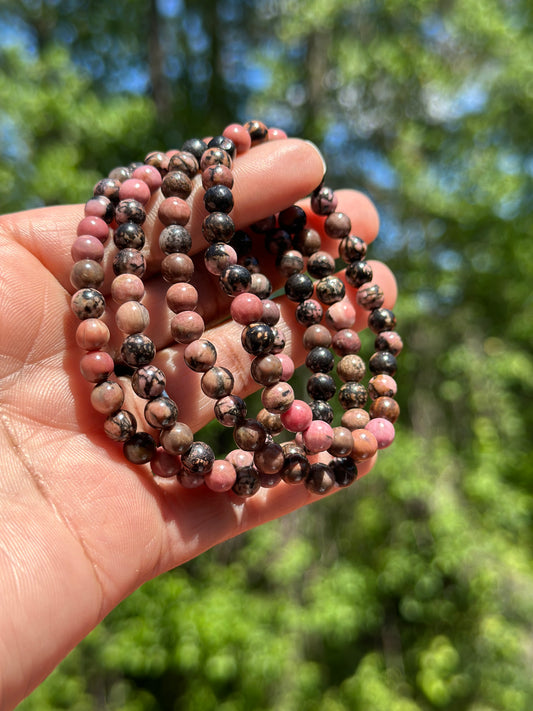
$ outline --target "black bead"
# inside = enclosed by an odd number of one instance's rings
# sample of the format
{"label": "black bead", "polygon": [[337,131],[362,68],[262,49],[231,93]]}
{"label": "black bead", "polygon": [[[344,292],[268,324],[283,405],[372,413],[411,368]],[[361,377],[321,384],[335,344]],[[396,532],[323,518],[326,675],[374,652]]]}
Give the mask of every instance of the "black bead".
{"label": "black bead", "polygon": [[280,473],[283,480],[289,484],[297,484],[303,481],[309,472],[310,466],[304,450],[293,442],[290,442],[283,445],[284,459],[284,463]]}
{"label": "black bead", "polygon": [[199,162],[201,158],[208,146],[204,141],[198,138],[194,138],[186,140],[182,146],[182,150],[193,154]]}
{"label": "black bead", "polygon": [[290,275],[285,284],[285,292],[288,298],[293,301],[300,302],[304,301],[312,296],[313,292],[313,283],[311,279],[308,275],[301,273]]}
{"label": "black bead", "polygon": [[319,372],[324,373],[328,373],[333,369],[335,360],[333,354],[328,348],[321,346],[316,346],[310,350],[306,357],[305,364],[312,372],[317,373]]}
{"label": "black bead", "polygon": [[190,251],[192,244],[192,240],[190,232],[183,226],[175,224],[171,224],[162,230],[159,237],[159,245],[164,254],[168,255],[174,253],[182,253],[186,254]]}
{"label": "black bead", "polygon": [[213,212],[206,217],[202,224],[202,232],[205,239],[209,244],[217,242],[223,242],[227,243],[231,241],[235,233],[235,226],[232,218],[227,214],[223,212]]}
{"label": "black bead", "polygon": [[232,191],[225,185],[218,184],[207,189],[204,196],[204,202],[206,209],[210,212],[218,212],[229,213],[233,208],[234,204]]}
{"label": "black bead", "polygon": [[273,328],[274,336],[274,341],[270,352],[273,354],[281,353],[284,349],[286,344],[285,336],[281,330],[277,328]]}
{"label": "black bead", "polygon": [[347,282],[353,287],[358,288],[364,284],[371,281],[373,277],[372,267],[365,261],[354,261],[347,266],[345,274]]}
{"label": "black bead", "polygon": [[339,249],[339,255],[346,264],[364,259],[367,252],[367,245],[362,239],[356,236],[349,235],[340,242]]}
{"label": "black bead", "polygon": [[236,149],[235,145],[232,140],[221,135],[213,137],[209,142],[207,148],[220,148],[228,153],[233,160],[235,155]]}
{"label": "black bead", "polygon": [[113,271],[116,276],[126,273],[134,274],[142,278],[146,268],[144,256],[137,250],[130,248],[125,248],[116,253],[113,260]]}
{"label": "black bead", "polygon": [[202,475],[210,472],[215,458],[212,448],[207,444],[201,441],[195,441],[185,453],[181,455],[181,461],[184,468],[191,474],[198,474]]}
{"label": "black bead", "polygon": [[241,230],[237,230],[234,234],[230,242],[230,244],[235,250],[238,256],[241,257],[247,255],[251,252],[253,245],[251,237],[245,232]]}
{"label": "black bead", "polygon": [[381,332],[394,330],[396,326],[396,319],[394,314],[391,310],[384,308],[377,308],[372,310],[368,318],[368,326],[376,334]]}
{"label": "black bead", "polygon": [[143,432],[137,432],[129,439],[124,443],[123,448],[124,455],[127,460],[135,464],[144,464],[149,462],[154,457],[156,450],[156,444],[154,439],[149,433]]}
{"label": "black bead", "polygon": [[251,274],[255,274],[260,272],[260,267],[258,259],[252,255],[248,254],[242,256],[238,258],[238,264],[244,266]]}
{"label": "black bead", "polygon": [[315,463],[310,466],[310,469],[304,483],[306,488],[311,492],[318,495],[322,495],[328,492],[334,485],[335,481],[334,472],[328,465],[321,463]]}
{"label": "black bead", "polygon": [[251,284],[251,274],[246,268],[240,265],[229,265],[222,273],[219,278],[220,283],[224,292],[230,296],[236,296],[237,294],[249,291]]}
{"label": "black bead", "polygon": [[311,196],[311,207],[315,214],[322,215],[328,215],[335,211],[336,205],[334,191],[329,187],[321,185],[316,189],[313,192]]}
{"label": "black bead", "polygon": [[307,269],[309,275],[317,279],[321,279],[332,274],[335,268],[335,262],[332,256],[327,253],[322,251],[317,251],[308,258]]}
{"label": "black bead", "polygon": [[345,286],[341,279],[335,276],[328,276],[321,279],[316,284],[316,294],[318,299],[323,303],[327,305],[330,305],[342,300],[345,295]]}
{"label": "black bead", "polygon": [[266,354],[270,352],[274,343],[275,335],[273,329],[265,323],[257,322],[244,327],[241,336],[242,344],[245,350],[252,355],[258,356]]}
{"label": "black bead", "polygon": [[232,488],[233,492],[240,497],[247,498],[254,495],[260,488],[260,475],[255,466],[249,464],[249,466],[238,468],[236,472],[236,481]]}
{"label": "black bead", "polygon": [[279,213],[278,220],[279,226],[291,234],[294,234],[302,229],[306,223],[306,213],[302,208],[296,205],[292,205]]}
{"label": "black bead", "polygon": [[333,377],[325,373],[315,373],[308,379],[307,386],[307,391],[311,398],[315,400],[329,400],[335,394],[336,386]]}
{"label": "black bead", "polygon": [[355,481],[358,475],[357,467],[354,461],[349,457],[333,458],[329,463],[329,467],[332,469],[335,479],[335,480],[339,487],[347,487]]}
{"label": "black bead", "polygon": [[397,362],[395,356],[388,351],[378,351],[372,355],[369,361],[369,369],[373,375],[382,374],[386,374],[392,376],[394,376],[397,370]]}
{"label": "black bead", "polygon": [[265,236],[265,247],[268,252],[276,256],[280,255],[292,248],[292,244],[290,236],[286,230],[280,229],[274,229],[267,232]]}
{"label": "black bead", "polygon": [[132,248],[138,250],[142,249],[145,243],[145,234],[141,225],[134,222],[126,222],[118,225],[114,233],[114,242],[118,249]]}
{"label": "black bead", "polygon": [[141,367],[150,363],[155,356],[156,350],[153,342],[146,336],[140,333],[127,336],[124,340],[121,347],[121,356],[126,363],[134,367]]}
{"label": "black bead", "polygon": [[267,231],[275,229],[277,220],[275,215],[271,215],[254,223],[250,227],[254,233],[266,233]]}
{"label": "black bead", "polygon": [[311,325],[320,323],[323,315],[323,309],[319,302],[313,299],[307,299],[299,303],[295,311],[296,320],[302,325],[307,327]]}
{"label": "black bead", "polygon": [[117,218],[121,217],[125,217],[125,220],[120,219],[120,222],[127,221],[133,222],[141,225],[146,220],[146,213],[142,204],[138,201],[134,199],[124,199],[119,202],[116,208],[115,214]]}
{"label": "black bead", "polygon": [[313,420],[320,420],[330,424],[333,422],[334,416],[334,411],[330,404],[324,400],[313,400],[310,404],[313,416]]}
{"label": "black bead", "polygon": [[368,398],[368,394],[365,386],[358,382],[354,381],[348,381],[342,385],[337,396],[342,407],[346,410],[353,408],[363,408],[366,403]]}

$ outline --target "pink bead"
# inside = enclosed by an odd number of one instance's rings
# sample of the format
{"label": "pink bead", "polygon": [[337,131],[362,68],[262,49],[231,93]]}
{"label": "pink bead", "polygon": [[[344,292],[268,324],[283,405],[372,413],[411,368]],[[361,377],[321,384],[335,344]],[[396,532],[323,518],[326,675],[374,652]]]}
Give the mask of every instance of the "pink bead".
{"label": "pink bead", "polygon": [[183,311],[173,316],[170,322],[171,333],[173,338],[180,343],[190,343],[201,337],[204,331],[205,327],[203,319],[197,312],[191,311]]}
{"label": "pink bead", "polygon": [[242,325],[248,325],[253,322],[260,321],[263,313],[263,303],[259,297],[254,294],[248,293],[240,293],[232,301],[230,307],[231,315],[234,321]]}
{"label": "pink bead", "polygon": [[144,283],[137,275],[126,273],[115,277],[111,285],[111,294],[114,301],[119,304],[122,304],[129,301],[140,301],[143,297],[145,292]]}
{"label": "pink bead", "polygon": [[234,466],[230,461],[217,459],[213,463],[211,471],[205,475],[204,480],[207,487],[212,490],[219,493],[229,491],[236,481],[236,471]]}
{"label": "pink bead", "polygon": [[191,311],[195,309],[198,303],[198,293],[195,287],[186,282],[180,282],[171,285],[167,290],[166,299],[168,307],[174,312],[178,313],[182,311]]}
{"label": "pink bead", "polygon": [[325,451],[330,447],[334,438],[333,428],[326,422],[319,420],[314,420],[305,431],[302,432],[303,441],[305,446],[309,452],[314,453]]}
{"label": "pink bead", "polygon": [[158,209],[158,219],[166,226],[173,224],[186,225],[189,220],[191,210],[187,202],[177,197],[169,197],[162,201]]}
{"label": "pink bead", "polygon": [[120,409],[124,401],[124,393],[119,383],[108,380],[95,386],[92,391],[90,397],[91,403],[94,409],[102,414],[110,415]]}
{"label": "pink bead", "polygon": [[391,445],[395,437],[395,430],[394,426],[390,421],[383,418],[375,418],[370,420],[365,429],[373,433],[376,438],[378,445],[378,449],[384,449]]}
{"label": "pink bead", "polygon": [[169,454],[161,447],[159,447],[150,463],[151,469],[154,476],[169,478],[176,476],[181,470],[181,461],[179,456]]}
{"label": "pink bead", "polygon": [[118,328],[124,333],[129,334],[142,333],[148,327],[150,320],[149,313],[146,307],[136,301],[125,301],[117,310],[115,316],[115,320]]}
{"label": "pink bead", "polygon": [[102,321],[95,318],[91,318],[83,321],[78,325],[76,333],[76,341],[78,346],[83,349],[89,351],[101,349],[109,342],[110,336],[109,327]]}
{"label": "pink bead", "polygon": [[162,181],[162,177],[158,170],[153,165],[144,165],[136,168],[133,173],[132,177],[145,182],[152,193],[161,187]]}
{"label": "pink bead", "polygon": [[354,307],[347,298],[333,304],[326,310],[325,320],[327,324],[337,330],[351,328],[355,322],[356,318],[356,312]]}
{"label": "pink bead", "polygon": [[273,140],[282,140],[288,138],[287,133],[282,129],[274,127],[268,129],[268,140],[272,141]]}
{"label": "pink bead", "polygon": [[282,374],[280,380],[287,382],[290,380],[294,373],[295,369],[295,365],[293,361],[289,356],[284,353],[279,353],[275,355],[282,363]]}
{"label": "pink bead", "polygon": [[226,456],[226,460],[233,464],[237,468],[241,468],[253,464],[253,453],[251,452],[240,449],[233,450]]}
{"label": "pink bead", "polygon": [[107,352],[101,351],[92,351],[82,356],[80,363],[80,370],[84,378],[90,382],[98,383],[106,379],[114,371],[114,363],[112,358]]}
{"label": "pink bead", "polygon": [[101,241],[92,235],[81,235],[73,242],[71,249],[71,254],[74,261],[76,262],[80,260],[89,259],[99,262],[103,259],[104,253],[104,247]]}
{"label": "pink bead", "polygon": [[[110,218],[114,213],[114,208],[112,207],[110,199],[102,195],[98,195],[91,198],[87,201],[84,207],[84,212],[85,216],[91,216],[98,217],[105,220],[107,222],[111,221]],[[109,218],[106,220],[106,216]]]}
{"label": "pink bead", "polygon": [[102,218],[91,216],[89,216],[82,219],[78,225],[77,230],[77,236],[86,235],[91,235],[97,238],[103,243],[107,241],[109,234],[109,228],[106,222]]}
{"label": "pink bead", "polygon": [[119,196],[120,200],[130,199],[134,199],[144,205],[148,202],[151,196],[150,189],[145,182],[137,178],[131,178],[124,181],[121,185],[119,191]]}
{"label": "pink bead", "polygon": [[302,432],[308,429],[313,421],[313,417],[311,407],[305,402],[301,400],[294,400],[292,404],[287,411],[281,414],[281,421],[285,429],[290,432]]}
{"label": "pink bead", "polygon": [[251,148],[251,138],[249,133],[241,124],[234,123],[227,126],[223,131],[222,135],[232,140],[235,145],[237,153],[240,154],[244,153]]}

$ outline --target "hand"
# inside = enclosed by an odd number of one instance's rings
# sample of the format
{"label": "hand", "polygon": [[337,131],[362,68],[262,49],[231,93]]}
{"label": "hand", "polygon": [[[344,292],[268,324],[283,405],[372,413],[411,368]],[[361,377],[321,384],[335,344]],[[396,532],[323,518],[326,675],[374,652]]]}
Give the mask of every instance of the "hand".
{"label": "hand", "polygon": [[[92,410],[89,400],[90,386],[79,374],[80,351],[74,340],[77,321],[70,310],[70,248],[84,209],[79,205],[39,209],[0,218],[0,313],[2,317],[0,336],[0,591],[0,708],[11,709],[122,599],[147,580],[194,557],[223,540],[318,499],[303,487],[281,484],[273,489],[264,489],[250,499],[240,501],[232,493],[216,494],[206,488],[186,490],[175,481],[153,479],[148,467],[137,467],[124,461],[121,447],[103,435],[103,416]],[[263,144],[236,158],[233,217],[238,228],[283,208],[309,194],[323,177],[323,162],[317,150],[307,142],[292,139]],[[201,394],[198,374],[181,369],[173,375],[168,366],[183,350],[170,340],[162,281],[155,276],[147,282],[146,300],[153,319],[148,333],[156,343],[168,380],[167,390],[180,406],[180,418],[195,431],[212,419],[213,402]],[[249,359],[240,346],[240,327],[227,320],[229,300],[218,293],[216,281],[210,280],[200,290],[209,339],[216,343],[219,364],[230,363],[236,381],[235,394],[245,395],[258,388],[249,375]],[[366,196],[353,191],[339,191],[339,209],[351,215],[353,231],[370,243],[378,232],[378,215]],[[303,362],[302,329],[294,320],[294,304],[283,304],[281,324],[289,338],[285,351],[299,364]],[[192,200],[193,253],[204,249],[200,226],[204,214],[201,191]],[[386,292],[386,306],[392,307],[397,294],[393,276],[384,265],[373,263],[375,279]],[[150,250],[149,262],[154,273],[161,255],[155,245]],[[155,223],[152,216],[145,225],[148,241]],[[324,239],[324,248],[335,250],[334,240]],[[363,312],[357,327],[366,325]],[[154,318],[156,304],[160,303],[159,316]]]}

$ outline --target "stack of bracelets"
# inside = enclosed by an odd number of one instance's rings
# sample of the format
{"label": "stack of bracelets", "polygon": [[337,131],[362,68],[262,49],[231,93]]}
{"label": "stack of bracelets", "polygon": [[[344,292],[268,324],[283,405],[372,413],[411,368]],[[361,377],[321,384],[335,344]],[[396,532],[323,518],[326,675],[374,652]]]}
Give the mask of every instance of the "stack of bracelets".
{"label": "stack of bracelets", "polygon": [[[306,225],[306,212],[295,204],[250,226],[249,230],[234,230],[231,164],[236,156],[259,143],[287,137],[281,129],[269,129],[257,120],[243,125],[233,124],[211,140],[190,139],[179,150],[149,153],[143,162],[117,168],[95,186],[72,246],[72,310],[79,320],[75,341],[85,352],[79,365],[84,378],[95,385],[90,396],[93,409],[106,416],[103,428],[108,437],[122,443],[126,460],[139,465],[149,463],[155,476],[174,477],[185,487],[206,486],[217,492],[232,491],[240,497],[250,497],[262,487],[273,487],[279,482],[304,485],[314,494],[324,494],[335,486],[346,487],[357,478],[357,465],[392,443],[399,409],[396,399],[396,358],[402,347],[393,312],[383,307],[384,291],[372,281],[372,269],[365,259],[367,247],[362,239],[351,234],[350,217],[336,210],[337,200],[332,190],[322,184],[311,195],[311,211],[325,218],[323,230],[339,243],[339,259],[346,264],[345,282],[357,290],[356,303],[369,311],[368,328],[376,334],[375,351],[367,364],[371,375],[367,388],[362,383],[366,368],[359,354],[361,340],[354,329],[355,309],[345,297],[345,284],[337,275],[334,257],[322,250],[320,233]],[[189,425],[179,420],[178,404],[167,395],[165,373],[152,363],[157,352],[153,341],[144,334],[150,318],[143,301],[145,206],[159,189],[163,196],[156,215],[164,226],[158,238],[162,253],[161,276],[169,284],[165,299],[171,312],[170,329],[175,342],[184,344],[183,365],[201,375],[201,390],[214,401],[214,415],[221,424],[232,429],[237,449],[217,460],[210,445],[195,440]],[[241,347],[252,356],[250,375],[261,387],[262,408],[255,418],[248,416],[246,401],[233,393],[234,379],[230,370],[217,364],[216,344],[202,337],[206,326],[197,309],[200,294],[191,282],[195,267],[188,254],[193,243],[187,225],[191,212],[188,201],[196,174],[200,172],[207,214],[201,226],[207,246],[204,256],[205,269],[217,276],[221,290],[231,298],[230,314],[242,326]],[[275,256],[278,270],[285,279],[285,296],[295,304],[295,319],[306,328],[303,337],[307,368],[312,372],[306,384],[310,402],[298,400],[289,382],[295,367],[284,351],[285,339],[279,327],[280,308],[271,298],[272,286],[252,254],[252,234],[264,236],[266,250]],[[114,320],[124,336],[117,363],[107,350],[111,332],[102,318],[106,305],[102,291],[104,246],[111,232],[117,250],[113,259],[112,299],[119,305]],[[138,428],[135,416],[123,407],[125,392],[115,372],[129,372],[134,395],[145,400],[144,415],[148,431]],[[338,426],[332,426],[334,413],[329,401],[337,391],[333,369],[342,383],[337,396],[344,412]],[[276,442],[276,436],[290,434],[290,441]]]}

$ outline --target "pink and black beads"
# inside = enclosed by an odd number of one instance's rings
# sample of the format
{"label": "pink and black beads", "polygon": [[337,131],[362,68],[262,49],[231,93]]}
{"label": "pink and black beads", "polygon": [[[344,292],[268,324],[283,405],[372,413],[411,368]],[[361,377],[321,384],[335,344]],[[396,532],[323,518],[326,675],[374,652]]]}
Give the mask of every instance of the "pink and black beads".
{"label": "pink and black beads", "polygon": [[[80,321],[75,338],[85,352],[80,363],[83,377],[94,385],[90,400],[95,410],[105,416],[104,431],[108,437],[122,443],[125,457],[134,464],[149,463],[155,476],[176,477],[184,487],[206,486],[217,492],[231,491],[243,498],[280,483],[302,484],[319,496],[336,486],[345,487],[357,479],[357,465],[392,443],[399,410],[396,400],[396,357],[402,349],[393,312],[383,307],[384,296],[366,260],[366,242],[351,233],[350,217],[337,211],[337,198],[332,190],[323,184],[310,196],[311,209],[322,218],[325,234],[339,242],[338,256],[346,265],[344,279],[335,274],[335,258],[323,249],[319,232],[307,225],[307,212],[295,204],[236,233],[233,221],[233,160],[260,142],[286,138],[281,129],[269,129],[258,121],[232,125],[207,142],[196,138],[186,141],[180,150],[149,152],[143,163],[117,168],[96,184],[72,247],[72,311]],[[159,275],[166,286],[170,333],[176,342],[184,345],[182,376],[199,377],[202,393],[213,401],[214,415],[221,425],[232,429],[237,449],[218,460],[208,443],[196,441],[188,425],[179,419],[179,404],[167,395],[165,373],[153,364],[157,347],[145,333],[151,318],[143,302],[146,237],[143,226],[158,196],[157,216],[163,227],[158,237],[163,256]],[[192,281],[195,269],[203,268],[217,279],[222,292],[230,298],[230,315],[241,327],[241,347],[251,356],[250,377],[261,386],[262,408],[255,418],[248,413],[246,402],[234,392],[235,380],[231,369],[219,363],[216,345],[204,337],[205,323],[197,309],[200,297]],[[305,399],[297,399],[290,381],[296,366],[284,351],[286,336],[280,323],[280,306],[271,299],[272,285],[252,253],[253,241],[262,237],[284,280],[285,296],[294,303],[296,321],[302,326],[308,376]],[[111,331],[102,318],[105,312],[103,257],[107,241],[113,242],[111,297],[118,304],[114,323],[123,336],[116,363],[108,351]],[[189,256],[193,241],[188,226],[192,209],[187,201],[193,192],[196,175],[202,186],[206,214],[201,227],[206,244],[202,265]],[[359,353],[362,343],[354,330],[355,310],[345,295],[350,288],[357,289],[356,304],[369,311],[368,326],[376,335],[375,350],[368,363],[370,379],[364,386],[367,369]],[[144,402],[142,426],[124,406],[125,392],[114,371],[130,374],[132,394]],[[339,425],[333,426],[335,409],[330,401],[336,396],[343,412]]]}

